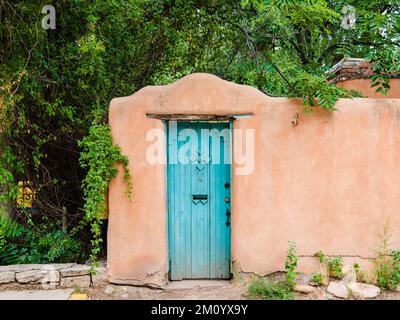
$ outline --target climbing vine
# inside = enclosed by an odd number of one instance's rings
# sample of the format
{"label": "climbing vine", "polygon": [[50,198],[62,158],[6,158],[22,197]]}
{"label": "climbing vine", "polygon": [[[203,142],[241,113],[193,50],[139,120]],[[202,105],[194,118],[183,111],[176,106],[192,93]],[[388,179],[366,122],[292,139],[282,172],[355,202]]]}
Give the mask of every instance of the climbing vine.
{"label": "climbing vine", "polygon": [[122,164],[124,171],[124,181],[127,185],[126,194],[130,199],[132,189],[130,172],[128,166],[128,158],[121,154],[121,148],[113,144],[109,124],[101,124],[94,122],[89,131],[88,135],[77,144],[82,148],[80,159],[80,163],[83,168],[87,170],[87,174],[83,181],[83,190],[85,202],[84,209],[85,214],[82,222],[90,224],[92,234],[90,260],[96,260],[101,250],[102,237],[101,228],[103,221],[102,217],[106,214],[107,206],[106,196],[110,179],[115,178],[118,172],[116,164],[118,163]]}

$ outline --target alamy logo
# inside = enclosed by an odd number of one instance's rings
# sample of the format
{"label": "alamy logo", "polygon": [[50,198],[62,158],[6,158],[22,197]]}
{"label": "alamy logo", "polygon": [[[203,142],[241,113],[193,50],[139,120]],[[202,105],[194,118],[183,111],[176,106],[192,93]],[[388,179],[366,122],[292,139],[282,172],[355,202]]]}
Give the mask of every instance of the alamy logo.
{"label": "alamy logo", "polygon": [[[196,163],[219,164],[235,164],[235,175],[250,175],[254,170],[254,129],[232,129],[234,145],[232,151],[231,144],[231,131],[226,128],[221,130],[215,129],[200,129],[200,137],[198,131],[189,128],[177,131],[177,121],[170,121],[168,125],[169,137],[177,137],[178,143],[173,143],[169,140],[168,143],[173,149],[168,160],[168,164],[184,164]],[[152,129],[147,132],[146,140],[152,142],[148,147],[146,153],[146,159],[149,164],[154,165],[167,163],[165,148],[167,144],[164,130],[160,129]],[[213,147],[209,148],[211,142]]]}
{"label": "alamy logo", "polygon": [[46,14],[47,15],[43,17],[42,21],[42,25],[43,29],[47,30],[50,29],[56,29],[56,11],[54,6],[52,5],[44,5],[41,12],[44,14]]}
{"label": "alamy logo", "polygon": [[356,20],[356,11],[354,7],[350,5],[347,5],[342,8],[342,13],[345,15],[342,17],[342,21],[341,24],[342,28],[346,29],[346,30],[355,28]]}
{"label": "alamy logo", "polygon": [[58,283],[59,283],[59,273],[54,266],[50,265],[46,265],[42,270],[43,276],[41,283],[43,289],[54,289],[56,288]]}

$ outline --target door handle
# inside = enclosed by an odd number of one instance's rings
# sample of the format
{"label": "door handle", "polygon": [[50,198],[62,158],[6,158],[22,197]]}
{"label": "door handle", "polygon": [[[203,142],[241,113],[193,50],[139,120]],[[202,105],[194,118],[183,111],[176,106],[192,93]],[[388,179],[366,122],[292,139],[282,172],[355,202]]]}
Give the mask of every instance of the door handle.
{"label": "door handle", "polygon": [[225,223],[227,227],[229,227],[231,223],[230,222],[230,217],[231,213],[228,208],[226,211],[226,223]]}

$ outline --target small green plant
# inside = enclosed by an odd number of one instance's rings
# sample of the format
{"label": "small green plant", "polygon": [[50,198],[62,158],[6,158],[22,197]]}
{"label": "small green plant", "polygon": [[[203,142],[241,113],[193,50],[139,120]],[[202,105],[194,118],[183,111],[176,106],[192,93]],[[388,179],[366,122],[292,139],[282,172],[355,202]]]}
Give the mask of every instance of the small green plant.
{"label": "small green plant", "polygon": [[293,299],[294,295],[287,283],[283,281],[273,281],[262,278],[260,279],[254,279],[250,284],[248,289],[248,293],[249,297],[255,299],[278,300],[288,300]]}
{"label": "small green plant", "polygon": [[381,236],[381,241],[378,247],[377,254],[377,258],[373,260],[374,267],[374,271],[376,278],[376,282],[381,289],[395,290],[400,283],[400,250],[389,250],[390,235],[391,236],[390,232],[389,221],[387,221],[383,228],[383,233]]}
{"label": "small green plant", "polygon": [[81,294],[82,293],[82,289],[79,287],[74,287],[73,294]]}
{"label": "small green plant", "polygon": [[374,262],[374,271],[376,278],[377,285],[382,289],[389,289],[390,268],[389,266],[390,264],[390,260],[386,255],[382,255],[378,257],[377,257]]}
{"label": "small green plant", "polygon": [[312,282],[317,283],[315,284],[321,285],[323,284],[325,279],[324,275],[323,275],[320,273],[315,273],[313,274],[312,275],[312,279],[311,277]]}
{"label": "small green plant", "polygon": [[354,263],[353,268],[355,272],[357,281],[360,282],[366,282],[365,276],[363,272],[362,272],[359,264],[358,263]]}
{"label": "small green plant", "polygon": [[293,270],[295,270],[297,266],[298,258],[296,254],[296,245],[293,241],[289,241],[289,247],[287,251],[287,254],[285,262],[286,280],[288,285],[290,289],[293,289],[295,285],[295,281],[298,276],[298,273]]}
{"label": "small green plant", "polygon": [[340,278],[343,276],[343,261],[341,257],[335,257],[327,259],[328,269],[329,274],[335,277]]}
{"label": "small green plant", "polygon": [[325,254],[320,250],[313,255],[319,258],[319,262],[322,264],[326,263],[325,262]]}
{"label": "small green plant", "polygon": [[353,266],[354,272],[355,270],[356,278],[357,282],[370,283],[371,281],[370,276],[369,278],[368,273],[363,272],[361,269],[360,265],[357,263],[356,262]]}
{"label": "small green plant", "polygon": [[325,265],[327,268],[328,274],[331,276],[339,278],[343,277],[343,259],[340,257],[330,257],[326,256],[321,250],[317,252],[314,255],[318,257],[321,264]]}
{"label": "small green plant", "polygon": [[400,283],[400,251],[396,250],[392,250],[389,254],[381,255],[376,258],[374,263],[375,267],[374,272],[375,272],[377,284],[383,289],[395,290]]}
{"label": "small green plant", "polygon": [[392,273],[389,282],[389,286],[393,288],[395,288],[399,285],[400,281],[400,251],[396,250],[392,250],[391,252],[392,258]]}

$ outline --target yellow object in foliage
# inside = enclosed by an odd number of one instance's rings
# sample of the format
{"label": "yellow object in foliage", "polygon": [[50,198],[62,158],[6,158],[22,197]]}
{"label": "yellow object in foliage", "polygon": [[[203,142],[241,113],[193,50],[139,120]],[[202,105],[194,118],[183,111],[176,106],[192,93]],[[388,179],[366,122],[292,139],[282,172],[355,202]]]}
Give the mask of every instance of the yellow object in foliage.
{"label": "yellow object in foliage", "polygon": [[21,208],[32,208],[34,198],[35,194],[34,190],[31,188],[31,184],[30,181],[20,181],[18,182],[19,188],[19,195],[17,201],[17,206]]}

